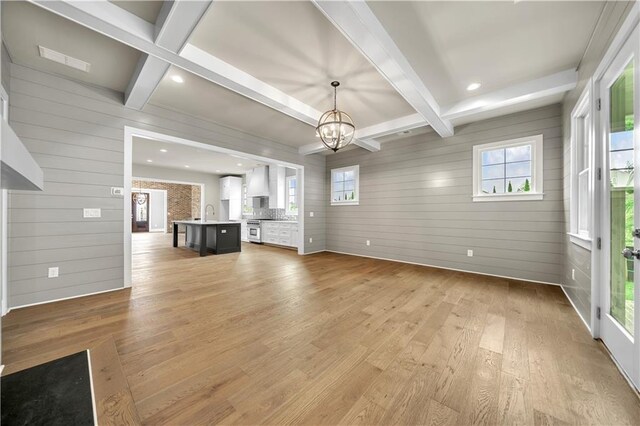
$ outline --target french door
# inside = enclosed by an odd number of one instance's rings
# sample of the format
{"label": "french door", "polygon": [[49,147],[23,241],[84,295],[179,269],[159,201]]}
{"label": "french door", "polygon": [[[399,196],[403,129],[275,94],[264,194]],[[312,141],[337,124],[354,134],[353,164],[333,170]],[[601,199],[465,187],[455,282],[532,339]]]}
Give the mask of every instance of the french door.
{"label": "french door", "polygon": [[600,296],[601,306],[600,336],[620,366],[635,385],[640,389],[640,186],[640,173],[635,173],[635,167],[640,165],[640,141],[639,132],[640,102],[639,36],[637,27],[608,68],[599,84],[601,108],[600,131],[603,151],[601,192],[602,208],[601,214],[602,250],[602,273],[600,284],[601,292]]}

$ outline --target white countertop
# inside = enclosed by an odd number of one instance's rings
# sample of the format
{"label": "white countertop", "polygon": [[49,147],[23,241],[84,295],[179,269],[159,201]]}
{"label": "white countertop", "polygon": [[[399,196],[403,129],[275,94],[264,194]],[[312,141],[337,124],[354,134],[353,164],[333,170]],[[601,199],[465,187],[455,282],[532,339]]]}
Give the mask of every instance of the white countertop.
{"label": "white countertop", "polygon": [[228,224],[239,224],[240,226],[241,222],[239,221],[225,221],[205,220],[180,220],[176,221],[173,221],[173,223],[188,225],[219,225]]}

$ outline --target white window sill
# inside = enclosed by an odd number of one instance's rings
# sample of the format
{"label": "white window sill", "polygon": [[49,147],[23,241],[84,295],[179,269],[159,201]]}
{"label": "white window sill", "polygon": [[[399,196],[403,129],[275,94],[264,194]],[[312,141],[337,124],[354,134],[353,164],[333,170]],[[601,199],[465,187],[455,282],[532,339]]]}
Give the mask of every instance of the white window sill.
{"label": "white window sill", "polygon": [[495,201],[499,202],[506,201],[525,201],[542,200],[544,195],[543,193],[513,193],[509,194],[495,194],[477,195],[473,196],[473,202],[491,202]]}
{"label": "white window sill", "polygon": [[359,205],[359,201],[348,201],[346,202],[331,202],[332,207],[333,206],[350,205]]}
{"label": "white window sill", "polygon": [[592,239],[586,236],[573,233],[567,233],[569,236],[571,243],[572,243],[581,247],[587,250],[591,251]]}

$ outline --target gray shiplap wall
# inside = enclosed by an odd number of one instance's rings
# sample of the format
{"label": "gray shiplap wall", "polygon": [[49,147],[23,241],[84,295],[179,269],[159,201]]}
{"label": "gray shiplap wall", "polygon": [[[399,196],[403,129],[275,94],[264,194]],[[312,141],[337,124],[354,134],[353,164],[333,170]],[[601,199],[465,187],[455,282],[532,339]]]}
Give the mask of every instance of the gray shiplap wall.
{"label": "gray shiplap wall", "polygon": [[0,53],[1,57],[0,64],[0,82],[4,87],[7,92],[10,90],[10,57],[6,48],[4,44],[0,42],[1,47],[1,51]]}
{"label": "gray shiplap wall", "polygon": [[[314,211],[314,217],[305,216],[305,251],[323,250],[325,246],[325,206],[324,197],[325,159],[322,155],[300,156],[295,148],[148,104],[142,112],[123,108],[122,94],[88,86],[60,77],[12,64],[10,92],[10,123],[44,171],[46,189],[41,193],[12,191],[9,201],[9,304],[13,307],[118,288],[123,286],[123,199],[110,196],[110,186],[123,186],[123,142],[125,125],[154,131],[305,166],[305,211]],[[102,208],[102,218],[89,220],[81,218],[83,207]],[[46,278],[48,266],[60,266],[60,278]]]}
{"label": "gray shiplap wall", "polygon": [[[356,164],[360,165],[360,206],[330,206],[327,210],[327,246],[328,250],[385,258],[482,273],[560,284],[563,261],[563,239],[564,221],[563,210],[561,105],[546,107],[457,127],[453,137],[443,139],[433,133],[385,143],[381,152],[371,153],[356,149],[327,157],[326,185],[329,189],[330,169]],[[472,202],[472,149],[474,145],[538,134],[544,134],[544,201]],[[467,249],[474,249],[474,257],[467,257]],[[366,240],[371,240],[371,246],[366,246]]]}
{"label": "gray shiplap wall", "polygon": [[[565,232],[570,232],[570,205],[571,165],[571,113],[577,101],[600,62],[617,31],[629,12],[633,2],[609,2],[604,7],[600,24],[595,32],[579,68],[579,81],[576,88],[566,95],[563,104],[563,121],[564,133],[563,146],[564,158],[563,167],[564,187]],[[589,324],[591,320],[591,252],[570,242],[569,237],[565,234],[563,240],[565,253],[562,279],[563,287],[569,297],[584,320]],[[572,279],[572,270],[575,270],[575,279]]]}

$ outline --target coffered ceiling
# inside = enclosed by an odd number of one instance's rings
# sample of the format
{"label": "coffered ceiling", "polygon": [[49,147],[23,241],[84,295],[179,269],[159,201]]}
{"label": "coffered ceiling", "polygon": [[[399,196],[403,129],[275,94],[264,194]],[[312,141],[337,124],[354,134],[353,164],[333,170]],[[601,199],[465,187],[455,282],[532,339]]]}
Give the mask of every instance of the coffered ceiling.
{"label": "coffered ceiling", "polygon": [[215,2],[196,29],[189,42],[195,46],[269,84],[320,111],[329,110],[333,102],[333,94],[330,82],[337,79],[341,82],[338,92],[339,107],[349,112],[358,127],[364,127],[413,113],[413,109],[378,72],[321,13],[310,1],[288,2]]}
{"label": "coffered ceiling", "polygon": [[[352,114],[357,127],[357,145],[375,151],[407,130],[417,133],[431,128],[445,138],[455,133],[455,125],[559,101],[576,83],[576,70],[600,17],[610,4],[591,1],[532,2],[528,1],[422,2],[375,1],[222,2],[194,1],[96,2],[35,0],[30,4],[23,2],[3,2],[3,38],[14,62],[124,92],[127,106],[140,109],[147,103],[183,112],[298,148],[304,154],[322,151],[312,130],[321,112],[332,106],[330,80],[339,79],[338,106]],[[37,45],[48,42],[53,49],[93,64],[89,73],[80,72],[38,57]],[[476,91],[466,90],[470,83],[481,83]],[[176,83],[171,77],[179,74],[184,82]]]}

